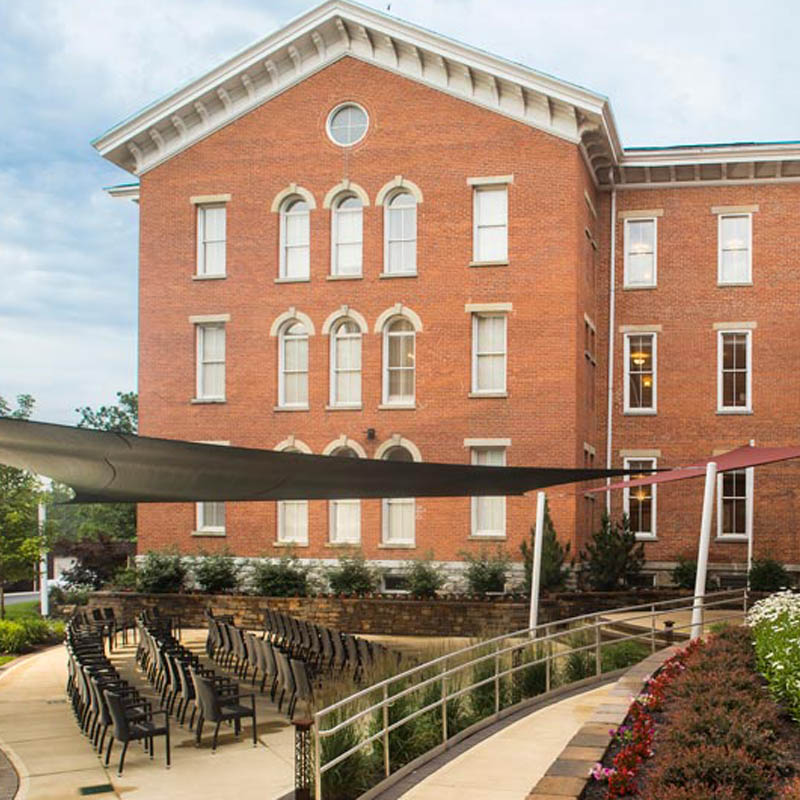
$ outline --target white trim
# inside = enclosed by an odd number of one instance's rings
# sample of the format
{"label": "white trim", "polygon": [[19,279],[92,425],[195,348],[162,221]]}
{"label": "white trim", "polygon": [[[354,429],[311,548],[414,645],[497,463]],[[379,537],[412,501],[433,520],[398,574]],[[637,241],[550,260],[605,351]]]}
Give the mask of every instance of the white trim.
{"label": "white trim", "polygon": [[397,175],[390,181],[383,185],[376,195],[375,205],[384,205],[388,197],[394,194],[396,190],[404,189],[414,196],[418,204],[423,203],[423,195],[421,190],[416,183],[401,175]]}
{"label": "white trim", "polygon": [[[225,402],[227,386],[227,333],[224,321],[212,321],[194,323],[195,339],[195,397],[192,402],[197,401],[204,403],[213,402]],[[207,394],[203,385],[203,367],[205,363],[205,347],[204,343],[205,331],[210,328],[223,330],[223,354],[222,363],[224,372],[223,377],[223,389],[222,394],[218,395]]]}
{"label": "white trim", "polygon": [[115,186],[105,187],[104,190],[112,199],[126,199],[138,204],[140,199],[140,185],[138,184],[124,184]]}
{"label": "white trim", "polygon": [[394,316],[400,316],[406,318],[412,325],[417,333],[423,332],[423,324],[421,319],[418,314],[408,307],[400,303],[397,303],[393,306],[386,309],[377,317],[373,330],[374,333],[382,333],[384,329],[386,322]]}
{"label": "white trim", "polygon": [[368,457],[366,452],[362,445],[353,439],[348,438],[346,434],[342,433],[337,439],[333,440],[326,445],[321,452],[322,455],[329,456],[336,450],[345,447],[349,448],[357,453],[358,457],[364,459]]}
{"label": "white trim", "polygon": [[303,323],[307,330],[309,336],[315,335],[315,327],[310,317],[292,306],[286,311],[280,314],[273,322],[270,329],[270,336],[274,337],[278,336],[283,325],[287,322],[295,319]]}
{"label": "white trim", "polygon": [[593,458],[597,457],[596,456],[596,448],[588,443],[584,441],[583,444],[583,449],[584,453],[589,455]]}
{"label": "white trim", "polygon": [[[418,219],[418,207],[422,193],[412,191],[410,187],[402,185],[402,179],[397,175],[393,185],[388,183],[378,194],[383,208],[383,261],[382,272],[379,277],[393,278],[402,277],[416,277],[418,273]],[[413,270],[399,271],[390,272],[390,236],[391,226],[390,221],[391,205],[397,196],[403,194],[410,194],[414,201],[413,211],[414,215],[414,246],[415,256]],[[411,210],[410,206],[394,209],[402,213]],[[412,240],[402,238],[396,241],[406,243]],[[384,189],[391,186],[388,192],[384,193]],[[396,185],[398,180],[401,180],[401,185]]]}
{"label": "white trim", "polygon": [[228,314],[213,314],[211,315],[192,315],[188,317],[188,321],[193,324],[229,323],[232,315]]}
{"label": "white trim", "polygon": [[662,325],[658,324],[651,325],[620,325],[618,329],[619,333],[652,333],[650,332],[658,333],[662,332]]}
{"label": "white trim", "polygon": [[[717,330],[717,413],[752,413],[752,330],[748,329]],[[730,333],[746,335],[746,364],[747,376],[746,385],[747,401],[744,406],[723,406],[723,340],[725,335]]]}
{"label": "white trim", "polygon": [[[366,328],[366,323],[363,328],[350,315],[341,315],[337,318],[336,326],[348,321],[353,322],[359,329],[357,337],[353,334],[344,334],[351,340],[358,339],[358,354],[359,358],[358,377],[358,399],[354,401],[343,401],[337,397],[336,386],[336,379],[341,368],[337,362],[336,351],[337,338],[335,329],[329,335],[329,404],[326,408],[333,409],[347,409],[362,408],[363,400],[363,339]],[[350,368],[348,372],[353,373],[357,370]]]}
{"label": "white trim", "polygon": [[662,456],[662,452],[660,448],[646,448],[644,449],[621,449],[619,452],[620,457],[638,460],[650,458],[655,459],[660,459]]}
{"label": "white trim", "polygon": [[501,303],[466,303],[464,309],[466,313],[494,313],[513,312],[513,304],[510,302],[503,302]]}
{"label": "white trim", "polygon": [[[278,261],[279,273],[275,283],[284,282],[309,281],[311,264],[311,207],[304,195],[296,191],[285,196],[278,205],[279,221],[279,257]],[[288,243],[288,217],[299,218],[301,215],[305,216],[308,230],[308,240],[306,244]],[[296,275],[287,275],[287,252],[290,248],[297,249],[306,248],[308,261],[305,273]],[[291,206],[295,205],[295,201],[307,203],[308,209],[306,212],[289,210]]]}
{"label": "white trim", "polygon": [[[347,100],[336,105],[327,115],[325,127],[326,133],[329,139],[335,146],[343,148],[351,148],[360,143],[368,134],[370,127],[370,117],[368,111],[360,104],[351,100]],[[331,133],[331,121],[337,112],[348,107],[354,107],[363,112],[366,118],[366,124],[364,130],[360,136],[352,142],[348,143],[343,143],[336,140]]]}
{"label": "white trim", "polygon": [[330,189],[325,195],[322,206],[325,209],[331,209],[339,194],[351,194],[357,197],[361,200],[364,207],[370,207],[370,202],[369,195],[360,185],[353,182],[348,179],[345,179]]}
{"label": "white trim", "polygon": [[500,175],[481,177],[468,177],[466,180],[468,186],[476,187],[513,184],[514,180],[514,174],[509,175]]}
{"label": "white trim", "polygon": [[[508,389],[508,315],[504,312],[487,313],[475,312],[472,316],[471,324],[472,332],[471,357],[471,380],[470,397],[479,397],[485,394],[491,395],[506,394]],[[478,384],[479,380],[479,363],[478,338],[479,320],[494,318],[503,319],[503,377],[502,386],[496,386],[480,388]],[[492,353],[486,355],[499,355],[499,353]]]}
{"label": "white trim", "polygon": [[227,524],[221,526],[204,525],[205,511],[205,506],[212,503],[215,505],[222,505],[223,509],[223,514],[227,523],[227,507],[225,501],[200,501],[195,503],[195,528],[192,532],[192,536],[226,536]]}
{"label": "white trim", "polygon": [[745,519],[746,531],[742,534],[726,534],[722,532],[723,516],[723,476],[728,473],[717,473],[717,501],[716,505],[717,527],[716,537],[718,541],[747,542],[751,535],[752,531],[754,488],[754,469],[750,468],[731,470],[727,472],[745,472]]}
{"label": "white trim", "polygon": [[[651,527],[653,529],[649,532],[642,532],[634,531],[636,540],[639,541],[649,541],[657,539],[657,485],[652,483],[649,487],[651,495]],[[654,457],[641,457],[637,458],[625,457],[623,460],[623,465],[625,469],[630,469],[630,463],[633,461],[652,461],[651,470],[657,469],[657,459]],[[630,488],[623,488],[623,512],[630,518]],[[626,475],[623,481],[628,482],[631,478]]]}
{"label": "white trim", "polygon": [[216,194],[212,195],[204,195],[192,196],[189,198],[189,202],[194,205],[212,205],[225,204],[231,201],[231,194]]}
{"label": "white trim", "polygon": [[[658,336],[656,332],[651,330],[634,333],[624,333],[623,364],[623,377],[624,383],[623,387],[624,403],[623,409],[625,414],[640,415],[657,415],[657,344]],[[630,340],[632,336],[647,336],[652,335],[652,407],[630,407]]]}
{"label": "white trim", "polygon": [[[658,216],[643,217],[632,217],[624,219],[623,238],[624,261],[623,272],[623,287],[627,289],[630,288],[657,288],[658,244]],[[629,223],[634,221],[639,222],[652,221],[653,227],[653,268],[652,281],[648,282],[632,282],[630,276],[629,253]]]}
{"label": "white trim", "polygon": [[586,203],[593,218],[596,220],[598,216],[597,211],[595,205],[590,196],[587,190],[584,190],[584,198]]}
{"label": "white trim", "polygon": [[465,438],[462,445],[466,448],[508,448],[512,445],[512,438]]}
{"label": "white trim", "polygon": [[651,209],[647,210],[625,210],[618,212],[617,218],[620,220],[633,219],[644,219],[661,217],[665,214],[663,209]]}
{"label": "white trim", "polygon": [[[471,522],[470,529],[470,538],[479,539],[505,539],[507,535],[507,502],[505,496],[471,496],[470,501]],[[478,530],[478,505],[481,500],[501,501],[502,515],[502,525],[500,529],[483,531]],[[479,451],[500,451],[502,455],[502,467],[506,467],[506,448],[502,446],[480,446],[470,448],[470,464],[476,465]]]}
{"label": "white trim", "polygon": [[[412,498],[381,499],[381,537],[379,547],[390,548],[411,548],[416,547],[416,500]],[[411,535],[409,539],[401,541],[388,541],[387,535],[389,519],[388,507],[392,503],[403,503],[410,503],[412,510],[412,516]],[[422,462],[421,452],[413,442],[404,438],[400,434],[394,433],[391,438],[385,441],[376,449],[374,459],[383,459],[386,453],[393,447],[402,447],[411,454],[413,461]]]}
{"label": "white trim", "polygon": [[373,457],[375,459],[382,459],[386,452],[391,448],[397,446],[402,446],[410,452],[415,462],[422,462],[423,460],[421,452],[417,446],[411,441],[403,437],[400,434],[394,433],[391,438],[386,440],[378,446]]}
{"label": "white trim", "polygon": [[[504,181],[484,182],[488,179],[468,179],[468,183],[472,180],[481,180],[481,183],[471,184],[473,197],[472,208],[472,222],[473,236],[472,259],[469,265],[476,265],[505,264],[509,259],[509,232],[510,224],[508,186],[508,182]],[[481,193],[497,192],[502,191],[505,197],[505,215],[504,224],[481,225],[479,210],[479,197]],[[478,257],[489,255],[479,253],[479,232],[483,226],[497,229],[504,228],[505,234],[505,250],[503,254],[497,253],[494,258]]]}
{"label": "white trim", "polygon": [[583,317],[586,324],[590,327],[592,331],[596,334],[596,327],[593,321],[585,311]]}
{"label": "white trim", "polygon": [[[414,354],[413,379],[413,395],[392,401],[389,397],[390,382],[389,377],[389,328],[392,321],[398,318],[406,319],[414,326],[413,321],[403,314],[393,314],[387,318],[381,332],[382,336],[382,384],[381,407],[390,408],[396,407],[416,408],[417,372],[417,365],[416,358],[417,354],[416,327],[410,335],[413,337]],[[409,335],[400,333],[396,335]]]}
{"label": "white trim", "polygon": [[[726,286],[751,285],[753,280],[752,257],[753,246],[752,241],[753,221],[751,212],[738,213],[721,213],[717,215],[717,243],[718,265],[717,280],[718,286]],[[740,218],[747,219],[747,275],[743,280],[733,281],[728,280],[724,281],[722,276],[723,264],[723,250],[722,231],[723,221],[732,218]]]}
{"label": "white trim", "polygon": [[293,434],[288,437],[277,444],[273,449],[275,451],[283,451],[289,449],[296,449],[306,454],[312,454],[312,449],[302,440],[298,439],[297,440]]}
{"label": "white trim", "polygon": [[715,206],[710,209],[712,215],[740,215],[751,214],[759,211],[759,204],[753,205],[729,206]]}
{"label": "white trim", "polygon": [[322,335],[330,335],[332,327],[340,318],[349,318],[357,324],[363,334],[367,334],[369,330],[365,317],[348,305],[344,304],[326,317],[321,328]]}
{"label": "white trim", "polygon": [[757,326],[757,321],[747,321],[745,322],[717,322],[712,324],[712,329],[716,331],[756,330]]}
{"label": "white trim", "polygon": [[[337,189],[329,204],[330,191],[326,197],[324,207],[330,209],[330,260],[329,277],[350,279],[363,277],[364,261],[364,211],[365,205],[361,196],[351,189]],[[360,217],[361,239],[359,243],[359,258],[358,271],[352,272],[344,272],[339,261],[339,231],[340,215],[347,217],[354,217],[357,213]],[[352,198],[358,201],[362,204],[357,208],[342,209],[343,203]],[[356,241],[345,244],[355,245]],[[351,184],[348,180],[343,184]]]}
{"label": "white trim", "polygon": [[316,204],[314,196],[310,191],[295,183],[291,183],[279,192],[273,200],[270,210],[274,213],[279,213],[284,202],[291,197],[296,196],[303,199],[308,205],[310,211],[316,209]]}
{"label": "white trim", "polygon": [[[276,410],[309,410],[310,382],[310,345],[309,341],[311,334],[299,314],[286,319],[279,327],[277,336],[278,354],[278,397]],[[304,402],[287,403],[285,396],[285,333],[286,329],[295,322],[299,322],[307,328],[305,337],[307,350],[306,357],[306,397]]]}

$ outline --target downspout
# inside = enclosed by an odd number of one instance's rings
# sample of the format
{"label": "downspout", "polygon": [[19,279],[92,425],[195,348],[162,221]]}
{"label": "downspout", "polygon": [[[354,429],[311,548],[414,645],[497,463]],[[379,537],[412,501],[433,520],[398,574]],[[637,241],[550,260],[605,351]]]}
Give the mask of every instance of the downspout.
{"label": "downspout", "polygon": [[[609,178],[612,189],[611,194],[610,256],[610,273],[608,347],[608,377],[607,404],[606,469],[612,469],[613,403],[614,369],[615,315],[615,267],[616,245],[616,191],[613,168],[609,170]],[[611,509],[611,492],[606,491],[606,512],[610,517]],[[607,477],[606,484],[610,485],[611,479]]]}

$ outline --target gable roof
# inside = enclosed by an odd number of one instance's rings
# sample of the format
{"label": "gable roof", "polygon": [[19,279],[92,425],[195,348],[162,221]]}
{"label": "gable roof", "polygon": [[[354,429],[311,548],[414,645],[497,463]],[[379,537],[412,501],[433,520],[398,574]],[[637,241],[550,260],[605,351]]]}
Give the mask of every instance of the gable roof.
{"label": "gable roof", "polygon": [[349,0],[327,0],[280,29],[110,129],[91,143],[103,157],[132,173],[141,175],[342,57],[352,56],[578,144],[596,176],[619,162],[622,150],[607,97],[466,45]]}

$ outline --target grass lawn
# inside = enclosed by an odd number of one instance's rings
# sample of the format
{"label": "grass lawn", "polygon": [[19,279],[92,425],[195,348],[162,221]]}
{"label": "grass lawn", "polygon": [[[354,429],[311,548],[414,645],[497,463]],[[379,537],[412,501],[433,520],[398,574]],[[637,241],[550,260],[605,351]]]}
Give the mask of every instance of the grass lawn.
{"label": "grass lawn", "polygon": [[18,656],[14,655],[0,655],[0,667],[1,667],[10,662],[14,660]]}
{"label": "grass lawn", "polygon": [[13,621],[17,621],[22,618],[29,617],[36,617],[40,616],[39,607],[39,602],[36,600],[10,605],[6,605],[5,610],[5,619]]}

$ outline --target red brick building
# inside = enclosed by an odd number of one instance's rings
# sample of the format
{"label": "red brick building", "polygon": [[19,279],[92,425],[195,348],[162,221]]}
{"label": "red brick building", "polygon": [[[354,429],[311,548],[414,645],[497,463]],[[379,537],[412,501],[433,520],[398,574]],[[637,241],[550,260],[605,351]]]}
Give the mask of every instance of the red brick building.
{"label": "red brick building", "polygon": [[[140,406],[142,434],[354,457],[540,466],[675,466],[752,441],[760,445],[795,443],[800,380],[790,364],[799,326],[794,278],[799,250],[788,223],[800,197],[800,144],[722,145],[631,150],[622,148],[607,98],[342,0],[331,0],[101,136],[94,144],[102,155],[140,178],[110,193],[140,201]],[[500,543],[516,560],[534,517],[534,499],[507,498],[140,506],[139,550],[177,545],[184,553],[223,547],[243,556],[276,556],[290,546],[303,559],[331,559],[342,546],[359,545],[367,558],[391,567],[430,550],[438,561],[459,565],[465,553]],[[797,470],[785,465],[721,477],[712,562],[721,571],[742,568],[751,531],[756,554],[800,565],[794,522]],[[653,571],[663,570],[696,548],[701,489],[692,483],[612,498],[612,513],[628,509]],[[598,523],[604,502],[569,488],[549,493],[557,533],[577,549]]]}

